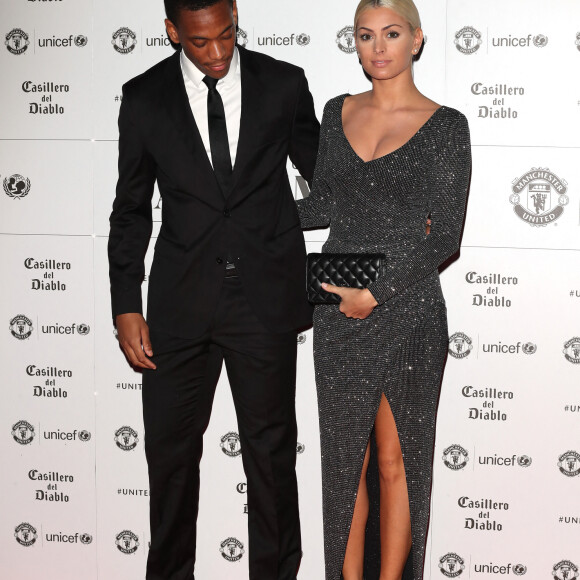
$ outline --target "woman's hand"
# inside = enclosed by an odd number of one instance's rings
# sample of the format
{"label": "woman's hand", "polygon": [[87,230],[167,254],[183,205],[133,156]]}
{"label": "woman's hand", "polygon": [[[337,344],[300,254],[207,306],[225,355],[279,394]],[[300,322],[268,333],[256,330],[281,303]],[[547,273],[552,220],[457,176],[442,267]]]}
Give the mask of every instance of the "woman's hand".
{"label": "woman's hand", "polygon": [[368,289],[358,289],[334,286],[323,282],[322,287],[327,292],[339,295],[341,297],[340,310],[347,318],[362,319],[367,318],[378,304],[374,297]]}

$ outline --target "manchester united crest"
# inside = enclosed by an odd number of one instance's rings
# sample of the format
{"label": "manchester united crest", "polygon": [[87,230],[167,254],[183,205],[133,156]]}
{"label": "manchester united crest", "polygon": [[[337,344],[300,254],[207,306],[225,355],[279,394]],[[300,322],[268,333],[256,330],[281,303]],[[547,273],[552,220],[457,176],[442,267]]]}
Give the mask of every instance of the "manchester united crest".
{"label": "manchester united crest", "polygon": [[126,54],[131,53],[134,49],[137,43],[136,35],[133,31],[126,27],[122,27],[115,32],[112,37],[112,43],[113,47],[118,53],[122,54]]}
{"label": "manchester united crest", "polygon": [[457,332],[450,336],[449,341],[448,351],[451,356],[457,359],[462,359],[468,356],[471,352],[473,348],[472,339],[464,333],[460,332]]}
{"label": "manchester united crest", "polygon": [[512,187],[512,193],[509,199],[514,207],[514,211],[521,220],[533,227],[544,227],[558,219],[564,213],[564,207],[570,202],[567,194],[567,182],[559,177],[547,168],[533,168],[514,181]]}
{"label": "manchester united crest", "polygon": [[241,454],[241,450],[240,439],[238,433],[234,432],[229,432],[221,437],[221,448],[224,454],[228,455],[230,457],[236,457]]}
{"label": "manchester united crest", "polygon": [[124,426],[115,431],[115,441],[117,446],[121,449],[125,451],[131,451],[136,447],[139,440],[138,438],[138,434],[135,430],[128,426]]}
{"label": "manchester united crest", "polygon": [[137,550],[139,546],[139,540],[138,536],[129,530],[124,530],[116,536],[115,544],[117,545],[118,550],[125,554],[134,554]]}
{"label": "manchester united crest", "polygon": [[566,359],[573,364],[580,364],[580,337],[573,337],[564,344],[563,352]]}
{"label": "manchester united crest", "polygon": [[31,524],[27,523],[22,523],[16,527],[14,535],[17,542],[21,545],[27,547],[34,545],[37,539],[37,531]]}
{"label": "manchester united crest", "polygon": [[465,568],[464,560],[456,553],[448,553],[439,559],[439,568],[441,572],[445,577],[452,578],[456,578],[460,576],[463,572]]}
{"label": "manchester united crest", "polygon": [[579,577],[578,567],[572,562],[568,560],[563,560],[553,566],[552,574],[555,580],[574,580]]}
{"label": "manchester united crest", "polygon": [[465,26],[455,34],[454,43],[458,51],[467,55],[472,54],[478,51],[482,43],[481,32],[470,26]]}
{"label": "manchester united crest", "polygon": [[558,466],[562,474],[568,477],[574,477],[580,475],[580,454],[575,451],[568,451],[560,456],[559,457]]}
{"label": "manchester united crest", "polygon": [[24,53],[28,48],[29,44],[29,38],[28,34],[19,28],[15,28],[5,35],[5,43],[7,50],[11,53],[15,55],[19,55]]}
{"label": "manchester united crest", "polygon": [[443,457],[444,464],[450,469],[455,471],[463,469],[467,464],[469,460],[468,455],[468,451],[458,444],[453,444],[444,450]]}
{"label": "manchester united crest", "polygon": [[12,426],[11,434],[16,442],[22,445],[26,445],[30,444],[33,440],[35,436],[35,431],[33,426],[28,422],[24,420],[21,420]]}
{"label": "manchester united crest", "polygon": [[11,333],[15,338],[19,340],[23,340],[27,339],[31,336],[33,329],[32,321],[29,318],[22,314],[19,314],[10,320],[9,327]]}
{"label": "manchester united crest", "polygon": [[354,26],[346,26],[339,31],[338,30],[336,42],[340,50],[346,53],[354,53],[356,50],[354,34]]}
{"label": "manchester united crest", "polygon": [[230,562],[236,562],[240,560],[245,552],[244,546],[237,538],[230,537],[220,543],[220,552],[223,558]]}

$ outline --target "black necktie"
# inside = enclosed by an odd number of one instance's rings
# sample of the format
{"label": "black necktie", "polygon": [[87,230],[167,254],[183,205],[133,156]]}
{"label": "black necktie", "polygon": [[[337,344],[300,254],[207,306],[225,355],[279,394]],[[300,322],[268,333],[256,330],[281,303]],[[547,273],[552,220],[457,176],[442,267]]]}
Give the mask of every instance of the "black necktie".
{"label": "black necktie", "polygon": [[224,108],[222,99],[216,88],[218,80],[205,75],[203,81],[208,87],[207,107],[208,113],[208,124],[210,143],[210,147],[214,172],[224,195],[228,195],[232,172],[232,167]]}

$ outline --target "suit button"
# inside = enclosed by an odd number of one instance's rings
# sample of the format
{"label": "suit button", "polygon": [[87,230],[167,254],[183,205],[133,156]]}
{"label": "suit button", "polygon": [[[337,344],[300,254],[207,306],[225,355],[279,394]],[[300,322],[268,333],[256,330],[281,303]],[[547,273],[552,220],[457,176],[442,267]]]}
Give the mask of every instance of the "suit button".
{"label": "suit button", "polygon": [[217,264],[221,264],[223,263],[223,259],[219,257],[217,257],[216,260]]}
{"label": "suit button", "polygon": [[223,211],[223,213],[224,217],[228,218],[232,216],[231,215],[230,211],[226,209],[226,210]]}

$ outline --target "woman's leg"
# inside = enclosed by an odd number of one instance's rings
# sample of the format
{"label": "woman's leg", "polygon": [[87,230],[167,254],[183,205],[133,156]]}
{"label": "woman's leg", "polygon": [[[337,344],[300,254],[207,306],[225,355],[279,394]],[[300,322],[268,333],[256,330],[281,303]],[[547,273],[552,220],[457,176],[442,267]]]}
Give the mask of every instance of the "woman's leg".
{"label": "woman's leg", "polygon": [[369,501],[366,482],[366,478],[371,446],[367,444],[353,515],[345,555],[342,573],[344,580],[363,580],[364,545],[365,541],[365,532],[369,510]]}
{"label": "woman's leg", "polygon": [[411,546],[411,528],[409,504],[404,464],[395,420],[388,402],[383,393],[375,422],[375,428],[379,473],[380,495],[380,532],[381,554],[381,569],[380,580],[401,580],[403,571]]}

